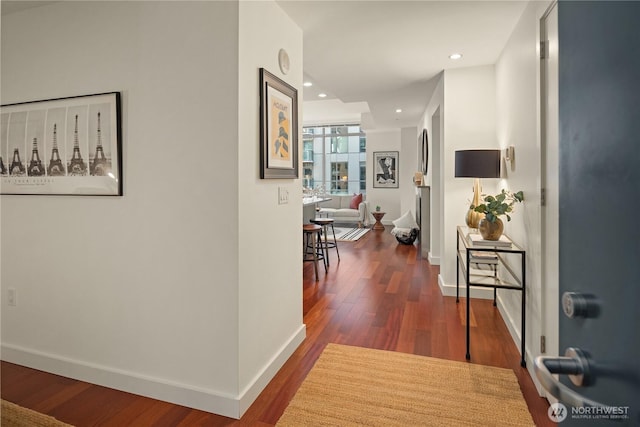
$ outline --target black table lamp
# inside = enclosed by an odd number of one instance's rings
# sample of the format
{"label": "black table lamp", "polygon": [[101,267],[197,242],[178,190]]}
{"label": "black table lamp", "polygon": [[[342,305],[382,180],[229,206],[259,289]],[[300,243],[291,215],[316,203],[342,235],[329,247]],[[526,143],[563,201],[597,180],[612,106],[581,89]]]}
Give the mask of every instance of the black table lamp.
{"label": "black table lamp", "polygon": [[[472,205],[477,207],[480,203],[480,182],[479,178],[500,178],[500,158],[501,154],[500,150],[492,150],[459,150],[455,152],[455,177],[466,177],[475,178],[474,187],[474,195]],[[479,222],[483,215],[470,208],[466,216],[466,224],[471,228],[477,228]]]}

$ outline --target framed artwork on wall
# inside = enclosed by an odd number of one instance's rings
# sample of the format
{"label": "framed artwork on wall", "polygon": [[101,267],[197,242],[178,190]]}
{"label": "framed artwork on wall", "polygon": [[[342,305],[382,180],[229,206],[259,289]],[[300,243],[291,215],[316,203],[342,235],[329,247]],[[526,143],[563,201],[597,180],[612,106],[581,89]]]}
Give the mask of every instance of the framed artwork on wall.
{"label": "framed artwork on wall", "polygon": [[123,191],[122,168],[121,102],[119,92],[106,93],[2,105],[0,109],[1,126],[0,139],[0,178],[2,194],[41,195],[108,195],[121,196]]}
{"label": "framed artwork on wall", "polygon": [[373,152],[373,167],[374,171],[373,188],[399,188],[398,177],[398,166],[399,152],[395,151],[386,151],[384,152]]}
{"label": "framed artwork on wall", "polygon": [[298,119],[297,90],[261,67],[260,70],[260,178],[265,179],[274,178],[285,179],[298,178]]}

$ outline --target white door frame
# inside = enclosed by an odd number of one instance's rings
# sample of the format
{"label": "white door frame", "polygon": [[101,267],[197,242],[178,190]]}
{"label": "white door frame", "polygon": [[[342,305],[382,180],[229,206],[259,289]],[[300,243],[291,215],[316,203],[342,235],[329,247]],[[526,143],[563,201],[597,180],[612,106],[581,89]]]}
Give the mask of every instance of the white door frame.
{"label": "white door frame", "polygon": [[558,19],[557,2],[553,1],[540,20],[540,106],[541,170],[542,207],[541,211],[542,287],[542,309],[541,330],[545,338],[545,355],[558,356],[559,350],[559,199],[559,157],[558,66]]}

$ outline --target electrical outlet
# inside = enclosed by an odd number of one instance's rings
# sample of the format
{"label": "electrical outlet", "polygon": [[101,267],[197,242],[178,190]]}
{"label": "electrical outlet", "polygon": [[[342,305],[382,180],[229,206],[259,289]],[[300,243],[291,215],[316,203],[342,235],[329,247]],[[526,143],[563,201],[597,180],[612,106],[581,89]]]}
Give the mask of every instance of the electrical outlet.
{"label": "electrical outlet", "polygon": [[278,187],[278,203],[281,204],[288,204],[289,200],[289,194],[288,190],[284,187]]}
{"label": "electrical outlet", "polygon": [[16,292],[15,288],[9,288],[8,291],[8,298],[7,298],[9,307],[10,306],[16,306]]}

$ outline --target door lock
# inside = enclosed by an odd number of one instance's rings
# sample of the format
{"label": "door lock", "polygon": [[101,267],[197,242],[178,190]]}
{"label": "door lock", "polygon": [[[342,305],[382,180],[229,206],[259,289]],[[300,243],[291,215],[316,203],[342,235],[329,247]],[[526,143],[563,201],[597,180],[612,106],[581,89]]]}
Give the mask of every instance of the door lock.
{"label": "door lock", "polygon": [[600,304],[596,297],[593,295],[574,292],[565,292],[562,296],[562,306],[564,314],[569,318],[597,318],[600,312]]}

